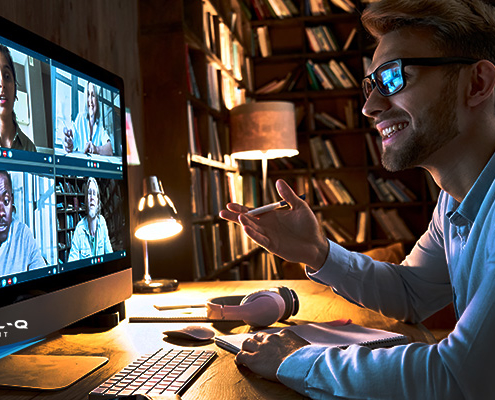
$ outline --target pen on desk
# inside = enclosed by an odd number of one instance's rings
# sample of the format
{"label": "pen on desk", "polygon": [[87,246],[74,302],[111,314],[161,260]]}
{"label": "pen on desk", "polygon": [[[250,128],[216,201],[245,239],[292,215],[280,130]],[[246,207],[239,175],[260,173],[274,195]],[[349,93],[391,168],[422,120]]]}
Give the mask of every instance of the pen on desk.
{"label": "pen on desk", "polygon": [[171,310],[185,309],[190,308],[205,308],[206,306],[206,304],[192,304],[190,305],[174,305],[164,306],[154,305],[154,307],[158,310],[162,311]]}
{"label": "pen on desk", "polygon": [[[285,200],[282,201],[273,203],[256,208],[248,211],[246,214],[251,215],[256,215],[268,212],[285,206],[288,204]],[[303,195],[297,196],[303,200],[305,199],[305,194],[301,194]]]}

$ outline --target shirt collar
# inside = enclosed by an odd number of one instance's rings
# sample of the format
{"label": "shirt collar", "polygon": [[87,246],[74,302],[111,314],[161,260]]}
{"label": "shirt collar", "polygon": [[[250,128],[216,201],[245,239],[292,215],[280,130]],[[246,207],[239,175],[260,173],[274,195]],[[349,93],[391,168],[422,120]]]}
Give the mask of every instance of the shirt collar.
{"label": "shirt collar", "polygon": [[446,214],[452,224],[460,226],[465,225],[469,223],[473,223],[477,215],[481,205],[489,189],[494,182],[495,174],[495,153],[494,153],[475,182],[474,184],[460,204],[451,196],[447,209],[451,211]]}

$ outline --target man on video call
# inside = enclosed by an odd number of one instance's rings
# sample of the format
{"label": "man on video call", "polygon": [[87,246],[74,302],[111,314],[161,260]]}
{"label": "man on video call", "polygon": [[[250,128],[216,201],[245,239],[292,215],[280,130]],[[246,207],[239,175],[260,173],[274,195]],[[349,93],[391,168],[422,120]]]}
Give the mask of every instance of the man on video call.
{"label": "man on video call", "polygon": [[100,193],[99,187],[94,177],[90,177],[87,182],[85,192],[86,212],[86,216],[77,223],[72,240],[68,261],[73,261],[106,254],[113,252],[109,238],[108,231],[105,219],[100,213],[101,210]]}
{"label": "man on video call", "polygon": [[45,267],[45,262],[41,254],[40,249],[37,244],[30,229],[22,222],[13,217],[14,210],[12,180],[10,174],[6,171],[0,169],[0,276],[3,276]]}
{"label": "man on video call", "polygon": [[235,360],[266,378],[279,381],[306,396],[317,399],[490,399],[495,393],[495,221],[495,5],[489,0],[383,0],[369,4],[362,17],[363,25],[377,40],[378,45],[363,84],[365,99],[363,113],[373,120],[382,138],[382,163],[388,170],[395,171],[417,166],[427,169],[442,190],[429,227],[400,265],[375,261],[364,255],[349,251],[326,239],[308,205],[297,197],[284,181],[277,181],[278,192],[291,206],[291,210],[273,211],[257,217],[245,214],[247,207],[230,203],[220,216],[240,223],[247,234],[263,247],[289,261],[305,263],[308,278],[329,286],[346,299],[391,317],[414,323],[420,322],[452,302],[458,319],[455,329],[447,338],[434,345],[417,343],[376,350],[354,345],[345,350],[311,345],[289,331],[278,335],[259,334],[245,341]]}

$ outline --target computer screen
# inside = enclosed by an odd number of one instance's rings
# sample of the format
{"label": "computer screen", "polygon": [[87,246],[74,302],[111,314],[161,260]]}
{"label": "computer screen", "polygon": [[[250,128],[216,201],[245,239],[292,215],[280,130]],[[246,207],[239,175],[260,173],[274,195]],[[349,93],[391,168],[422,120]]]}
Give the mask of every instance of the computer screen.
{"label": "computer screen", "polygon": [[124,88],[121,78],[6,20],[0,18],[0,346],[28,343],[96,312],[122,301],[132,294],[126,150]]}

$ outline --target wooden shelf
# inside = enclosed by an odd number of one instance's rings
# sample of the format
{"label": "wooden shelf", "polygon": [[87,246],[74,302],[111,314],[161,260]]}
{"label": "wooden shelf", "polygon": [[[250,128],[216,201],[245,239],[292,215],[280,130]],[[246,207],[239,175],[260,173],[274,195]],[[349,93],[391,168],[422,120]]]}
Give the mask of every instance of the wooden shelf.
{"label": "wooden shelf", "polygon": [[[144,91],[144,131],[147,159],[145,168],[149,174],[157,175],[162,181],[165,191],[174,202],[183,226],[183,232],[172,240],[149,246],[150,269],[153,277],[173,277],[182,281],[216,279],[232,270],[244,267],[255,255],[251,250],[256,247],[243,237],[242,229],[218,217],[219,212],[232,197],[232,192],[244,196],[249,196],[240,185],[243,175],[235,163],[230,162],[230,144],[228,125],[229,109],[249,96],[247,70],[250,66],[250,40],[250,23],[246,21],[238,0],[178,0],[170,4],[161,0],[139,1],[141,66]],[[231,13],[238,15],[232,30]]]}

